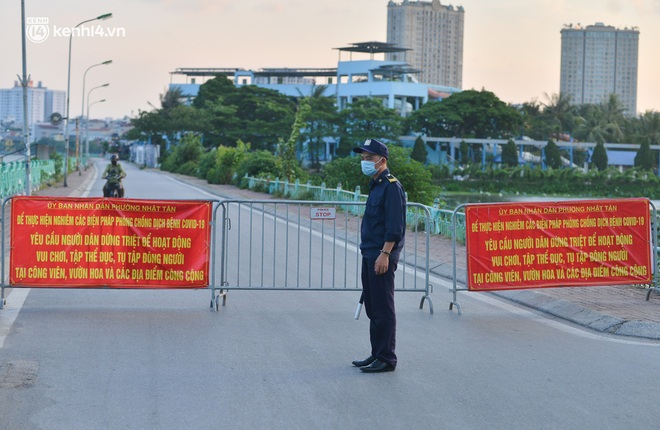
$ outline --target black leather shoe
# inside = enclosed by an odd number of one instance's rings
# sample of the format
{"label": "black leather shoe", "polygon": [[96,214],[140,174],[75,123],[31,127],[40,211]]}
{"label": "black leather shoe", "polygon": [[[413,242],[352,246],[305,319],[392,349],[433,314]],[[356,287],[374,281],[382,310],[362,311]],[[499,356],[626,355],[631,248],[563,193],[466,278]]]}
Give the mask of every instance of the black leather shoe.
{"label": "black leather shoe", "polygon": [[363,360],[356,360],[352,361],[352,364],[357,367],[361,367],[370,365],[372,363],[376,360],[376,358],[372,356],[369,356],[369,357]]}
{"label": "black leather shoe", "polygon": [[375,373],[395,371],[395,367],[388,363],[377,359],[375,359],[370,365],[364,366],[360,368],[361,371],[367,373]]}

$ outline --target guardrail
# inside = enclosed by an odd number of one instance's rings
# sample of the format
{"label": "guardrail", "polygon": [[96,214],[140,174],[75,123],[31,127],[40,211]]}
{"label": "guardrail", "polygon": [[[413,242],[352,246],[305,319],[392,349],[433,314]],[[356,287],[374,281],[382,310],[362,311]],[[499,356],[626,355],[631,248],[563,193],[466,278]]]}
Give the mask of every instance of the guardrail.
{"label": "guardrail", "polygon": [[[217,283],[213,273],[211,281],[216,309],[219,305],[219,296],[225,305],[226,290],[361,291],[360,267],[362,258],[359,249],[361,221],[365,203],[346,201],[254,200],[222,200],[214,210],[221,213],[213,218],[222,223],[222,242],[220,252],[215,254],[219,257],[220,279]],[[400,256],[395,284],[395,291],[419,292],[423,294],[420,304],[420,310],[425,300],[429,302],[430,312],[434,313],[430,296],[431,288],[429,281],[429,231],[430,214],[426,208],[415,203],[408,203],[408,212],[415,227],[407,231],[403,249]]]}
{"label": "guardrail", "polygon": [[[0,164],[0,198],[4,198],[16,195],[21,195],[25,193],[26,167],[24,161],[12,161],[12,162]],[[46,183],[48,179],[55,175],[55,164],[53,160],[41,160],[35,159],[30,161],[31,179],[31,191],[37,191]]]}
{"label": "guardrail", "polygon": [[[367,195],[362,194],[359,186],[353,191],[343,190],[341,186],[334,188],[327,188],[324,183],[320,186],[314,186],[309,182],[303,184],[298,181],[293,182],[265,179],[246,177],[249,189],[257,189],[265,191],[271,194],[280,193],[284,196],[289,196],[293,198],[309,197],[315,200],[326,201],[353,202],[366,202]],[[430,234],[440,235],[451,239],[454,234],[454,223],[456,223],[456,236],[458,241],[464,243],[465,239],[465,218],[463,213],[456,214],[456,220],[453,220],[453,211],[439,208],[437,203],[432,206],[417,204],[408,207],[407,222],[409,228],[414,228],[419,215],[418,211],[421,206],[430,213]],[[359,210],[357,206],[352,210]]]}
{"label": "guardrail", "polygon": [[[211,306],[218,310],[220,297],[225,305],[226,291],[231,290],[361,291],[360,225],[365,202],[269,200],[165,201],[131,199],[26,197],[17,196],[3,200],[0,215],[0,256],[13,251],[7,272],[4,257],[0,261],[0,309],[4,308],[4,288],[207,288],[211,290]],[[429,211],[421,205],[408,203],[409,214],[417,213],[413,229],[408,230],[398,263],[395,290],[421,293],[420,310],[426,300],[432,314],[429,253]]]}

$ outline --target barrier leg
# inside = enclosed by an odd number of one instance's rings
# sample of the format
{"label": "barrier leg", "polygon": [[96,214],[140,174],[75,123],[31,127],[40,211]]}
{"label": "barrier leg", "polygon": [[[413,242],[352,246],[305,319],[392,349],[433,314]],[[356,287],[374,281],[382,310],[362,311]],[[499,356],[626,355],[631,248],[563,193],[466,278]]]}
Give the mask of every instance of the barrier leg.
{"label": "barrier leg", "polygon": [[425,300],[427,300],[429,304],[430,315],[434,313],[433,308],[433,304],[431,299],[429,295],[427,294],[421,298],[419,309],[423,309],[423,305]]}
{"label": "barrier leg", "polygon": [[216,312],[219,311],[220,303],[220,297],[222,297],[222,306],[224,307],[226,304],[226,297],[227,293],[222,289],[219,289],[219,293],[216,293],[216,289],[214,287],[212,290],[212,295],[210,304],[210,308],[213,309],[214,307]]}

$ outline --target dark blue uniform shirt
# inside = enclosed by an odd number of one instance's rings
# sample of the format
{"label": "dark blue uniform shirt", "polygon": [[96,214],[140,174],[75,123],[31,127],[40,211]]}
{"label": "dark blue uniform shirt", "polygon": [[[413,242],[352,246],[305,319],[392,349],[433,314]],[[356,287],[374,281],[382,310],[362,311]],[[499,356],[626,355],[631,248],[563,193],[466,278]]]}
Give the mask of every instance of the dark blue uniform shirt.
{"label": "dark blue uniform shirt", "polygon": [[369,185],[370,189],[361,226],[361,242],[360,247],[363,257],[377,259],[385,242],[395,242],[391,255],[398,261],[400,252],[403,247],[405,237],[406,205],[405,193],[400,182],[390,174],[387,168],[376,179],[372,179]]}

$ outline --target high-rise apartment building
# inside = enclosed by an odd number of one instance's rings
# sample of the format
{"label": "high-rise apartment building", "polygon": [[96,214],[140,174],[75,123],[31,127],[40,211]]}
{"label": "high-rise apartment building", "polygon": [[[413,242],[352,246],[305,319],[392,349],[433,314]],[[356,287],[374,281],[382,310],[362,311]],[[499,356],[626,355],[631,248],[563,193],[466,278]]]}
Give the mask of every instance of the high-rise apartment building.
{"label": "high-rise apartment building", "polygon": [[421,70],[419,80],[423,83],[462,88],[464,25],[464,10],[463,6],[442,5],[440,0],[424,1],[403,0],[400,4],[389,0],[388,7],[387,42],[411,50],[400,53],[387,54],[386,59],[393,61],[405,61],[415,68]]}
{"label": "high-rise apartment building", "polygon": [[599,104],[607,101],[611,94],[616,94],[626,110],[626,115],[636,115],[637,99],[638,51],[639,31],[635,28],[618,29],[599,23],[585,27],[579,25],[567,25],[561,31],[561,61],[560,92],[571,96],[572,104]]}
{"label": "high-rise apartment building", "polygon": [[[35,88],[30,81],[28,88],[28,123],[30,126],[38,122],[47,121],[52,113],[57,112],[64,113],[66,97],[65,91],[57,90],[50,90],[42,85],[40,81]],[[13,122],[14,126],[23,125],[23,87],[16,81],[13,88],[7,89],[0,89],[0,121],[7,122]]]}

